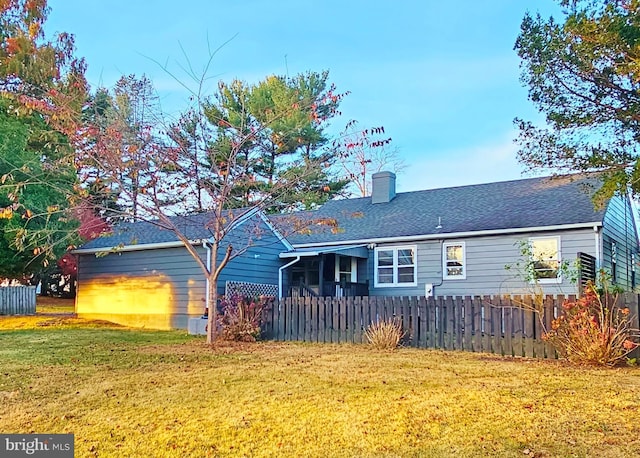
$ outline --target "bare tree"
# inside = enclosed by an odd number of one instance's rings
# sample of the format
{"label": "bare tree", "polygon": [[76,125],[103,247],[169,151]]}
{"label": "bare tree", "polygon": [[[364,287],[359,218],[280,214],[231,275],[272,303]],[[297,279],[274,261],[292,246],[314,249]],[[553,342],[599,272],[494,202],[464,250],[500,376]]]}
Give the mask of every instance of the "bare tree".
{"label": "bare tree", "polygon": [[[312,97],[302,92],[289,92],[289,107],[280,105],[276,114],[268,103],[261,113],[245,95],[241,83],[233,82],[231,96],[228,85],[220,83],[214,98],[203,95],[207,76],[197,76],[189,70],[196,87],[192,92],[193,105],[178,123],[163,122],[165,137],[145,143],[144,154],[136,155],[135,160],[122,153],[122,131],[98,132],[92,147],[83,151],[81,164],[85,186],[90,186],[92,177],[108,180],[117,191],[120,201],[135,203],[135,211],[129,206],[120,210],[123,219],[148,222],[171,232],[181,241],[207,278],[209,307],[207,342],[211,344],[217,337],[217,279],[231,259],[242,254],[255,240],[255,234],[246,233],[240,238],[234,232],[240,224],[265,209],[275,207],[283,210],[283,202],[291,202],[291,190],[304,188],[327,159],[325,155],[303,155],[304,149],[287,151],[278,164],[286,173],[276,173],[266,176],[256,172],[256,166],[264,162],[264,150],[259,146],[279,135],[292,135],[281,128],[288,118],[297,120],[297,129],[304,118],[310,129],[316,128],[326,121],[327,110],[335,109],[337,99],[333,93],[318,92]],[[205,240],[192,238],[193,223],[207,230],[208,236]],[[210,259],[203,259],[196,248],[203,243],[210,251]],[[297,222],[288,226],[298,231],[304,224]],[[236,205],[241,194],[242,207]]]}
{"label": "bare tree", "polygon": [[364,129],[359,128],[357,121],[351,120],[339,137],[333,143],[333,147],[336,152],[337,159],[336,164],[346,179],[350,181],[355,189],[354,194],[363,197],[371,195],[371,175],[386,169],[395,173],[401,172],[406,166],[398,154],[398,149],[390,146],[391,138],[386,136],[383,126]]}

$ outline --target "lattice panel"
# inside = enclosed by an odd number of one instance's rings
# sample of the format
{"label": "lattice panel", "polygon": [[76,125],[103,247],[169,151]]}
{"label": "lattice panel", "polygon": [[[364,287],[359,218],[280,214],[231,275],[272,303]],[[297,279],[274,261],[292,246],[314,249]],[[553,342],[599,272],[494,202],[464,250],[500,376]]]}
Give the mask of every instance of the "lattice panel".
{"label": "lattice panel", "polygon": [[225,294],[227,297],[235,294],[249,297],[264,296],[278,297],[278,285],[245,282],[231,281],[227,281],[225,287]]}

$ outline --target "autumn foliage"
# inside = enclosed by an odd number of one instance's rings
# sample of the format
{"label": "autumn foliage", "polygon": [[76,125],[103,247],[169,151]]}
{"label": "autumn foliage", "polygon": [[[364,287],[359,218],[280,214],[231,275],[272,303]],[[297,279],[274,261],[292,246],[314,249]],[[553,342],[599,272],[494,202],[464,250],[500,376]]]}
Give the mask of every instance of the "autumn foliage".
{"label": "autumn foliage", "polygon": [[263,312],[273,305],[274,298],[265,296],[253,297],[249,297],[241,295],[232,295],[228,297],[223,297],[220,304],[221,312],[218,316],[218,324],[221,329],[220,337],[224,340],[236,341],[253,342],[260,339],[263,321]]}
{"label": "autumn foliage", "polygon": [[82,119],[82,111],[87,97],[88,87],[84,77],[85,65],[83,60],[74,56],[74,37],[64,32],[50,38],[44,36],[43,27],[49,12],[46,0],[0,0],[0,138],[6,140],[0,160],[0,227],[5,236],[0,251],[7,262],[2,270],[5,275],[19,275],[46,266],[79,241],[74,232],[78,225],[73,209],[81,201],[76,171],[76,151],[86,144],[87,130]]}
{"label": "autumn foliage", "polygon": [[593,284],[588,284],[582,297],[572,301],[566,300],[562,306],[562,314],[552,321],[552,328],[543,338],[552,343],[560,355],[572,363],[603,366],[614,366],[625,362],[630,353],[638,347],[638,331],[631,328],[631,318],[629,309],[625,307],[621,308],[615,305],[616,297],[599,292]]}

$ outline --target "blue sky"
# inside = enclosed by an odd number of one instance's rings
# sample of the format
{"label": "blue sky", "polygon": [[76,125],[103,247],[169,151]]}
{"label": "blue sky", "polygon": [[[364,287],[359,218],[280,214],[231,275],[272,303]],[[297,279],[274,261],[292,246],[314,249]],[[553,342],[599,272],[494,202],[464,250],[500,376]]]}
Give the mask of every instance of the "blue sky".
{"label": "blue sky", "polygon": [[187,91],[163,69],[164,65],[184,83],[190,83],[182,68],[190,63],[196,73],[202,72],[210,49],[221,47],[213,59],[211,87],[220,79],[227,81],[237,78],[254,83],[269,75],[328,70],[339,92],[351,91],[341,106],[342,118],[332,122],[336,133],[352,118],[364,126],[384,126],[408,167],[398,178],[398,191],[406,191],[522,178],[523,167],[516,162],[514,116],[541,121],[520,82],[519,60],[513,47],[525,11],[560,16],[554,0],[460,0],[454,3],[433,0],[393,1],[309,1],[297,0],[247,1],[191,0],[186,1],[96,0],[48,0],[52,10],[46,26],[47,33],[66,31],[76,36],[77,55],[85,57],[88,65],[87,77],[92,87],[111,87],[122,74],[146,75],[153,81],[165,110],[173,114],[189,104]]}

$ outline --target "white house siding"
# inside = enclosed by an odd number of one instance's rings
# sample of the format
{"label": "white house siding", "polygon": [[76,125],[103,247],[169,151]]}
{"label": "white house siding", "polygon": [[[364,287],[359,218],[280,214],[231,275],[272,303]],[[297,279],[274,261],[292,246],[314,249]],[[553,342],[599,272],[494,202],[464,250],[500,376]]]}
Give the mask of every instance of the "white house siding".
{"label": "white house siding", "polygon": [[610,202],[607,209],[604,220],[602,243],[603,256],[602,263],[602,267],[612,273],[613,267],[611,252],[612,242],[616,243],[617,258],[616,267],[616,284],[628,290],[632,290],[637,284],[637,279],[633,282],[632,277],[633,266],[631,261],[633,253],[638,253],[638,245],[636,229],[630,203],[627,198],[614,197]]}
{"label": "white house siding", "polygon": [[[523,263],[520,241],[527,241],[529,237],[560,236],[562,260],[572,262],[577,259],[577,252],[583,252],[596,256],[595,234],[592,228],[575,230],[547,232],[537,232],[509,235],[477,237],[470,237],[459,239],[449,239],[405,244],[401,243],[380,245],[377,247],[413,245],[417,245],[417,273],[418,283],[416,287],[374,287],[371,280],[370,295],[405,296],[424,295],[426,282],[434,285],[434,294],[438,296],[464,295],[517,294],[531,293],[533,287],[521,279],[522,275],[518,273],[517,262]],[[444,242],[464,242],[466,251],[466,279],[456,280],[442,280],[442,244]],[[561,284],[543,284],[545,294],[574,294],[578,287],[564,278]],[[370,278],[374,279],[373,252],[370,252],[369,270]],[[512,265],[510,270],[505,269],[506,265]]]}

